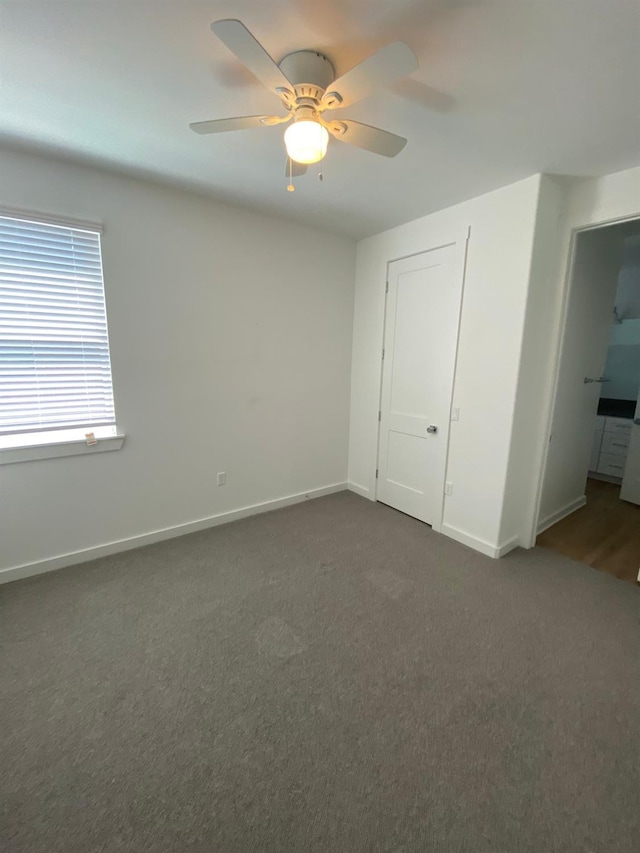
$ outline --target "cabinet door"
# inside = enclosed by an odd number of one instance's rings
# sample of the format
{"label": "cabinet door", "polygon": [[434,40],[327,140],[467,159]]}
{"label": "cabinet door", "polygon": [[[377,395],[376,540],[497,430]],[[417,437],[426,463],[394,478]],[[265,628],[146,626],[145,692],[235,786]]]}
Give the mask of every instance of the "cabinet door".
{"label": "cabinet door", "polygon": [[626,458],[606,453],[601,453],[599,459],[599,463],[597,468],[597,472],[622,479],[624,474]]}
{"label": "cabinet door", "polygon": [[605,430],[616,434],[629,436],[631,434],[631,430],[633,423],[632,419],[623,418],[616,418],[607,416],[606,419]]}

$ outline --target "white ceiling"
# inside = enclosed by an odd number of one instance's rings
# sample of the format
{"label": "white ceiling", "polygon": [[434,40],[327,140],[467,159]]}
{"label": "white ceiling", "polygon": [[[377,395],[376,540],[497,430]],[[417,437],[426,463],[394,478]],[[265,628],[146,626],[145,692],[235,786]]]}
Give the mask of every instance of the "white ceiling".
{"label": "white ceiling", "polygon": [[[134,0],[0,0],[0,143],[39,149],[198,189],[217,197],[360,238],[539,172],[591,177],[640,164],[640,0],[245,0],[149,2]],[[410,142],[397,158],[390,160],[332,140],[320,184],[313,172],[298,180],[296,193],[285,192],[283,128],[268,128],[202,137],[190,132],[188,122],[231,116],[278,111],[278,100],[257,82],[210,31],[210,22],[223,17],[241,18],[277,62],[292,50],[313,48],[329,56],[339,75],[386,42],[401,38],[415,50],[421,67],[407,82],[347,109],[344,115],[405,135]]]}

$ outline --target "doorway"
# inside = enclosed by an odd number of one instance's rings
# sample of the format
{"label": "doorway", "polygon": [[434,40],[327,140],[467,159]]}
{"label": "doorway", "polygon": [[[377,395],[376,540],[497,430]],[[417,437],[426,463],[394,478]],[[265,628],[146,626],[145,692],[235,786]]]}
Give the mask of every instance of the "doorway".
{"label": "doorway", "polygon": [[467,233],[463,240],[433,248],[416,255],[391,262],[388,267],[379,428],[377,499],[440,530],[442,521],[449,429],[462,294]]}
{"label": "doorway", "polygon": [[629,221],[578,231],[574,238],[568,305],[539,513],[538,544],[559,551],[622,578],[635,582],[640,568],[640,220]]}

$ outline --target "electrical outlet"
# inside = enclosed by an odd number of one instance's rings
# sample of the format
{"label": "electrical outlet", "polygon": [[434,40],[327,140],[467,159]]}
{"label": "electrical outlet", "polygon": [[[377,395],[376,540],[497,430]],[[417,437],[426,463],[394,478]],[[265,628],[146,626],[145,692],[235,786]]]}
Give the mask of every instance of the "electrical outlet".
{"label": "electrical outlet", "polygon": [[454,407],[451,411],[451,421],[459,421],[460,414],[460,410],[458,407]]}
{"label": "electrical outlet", "polygon": [[445,495],[450,496],[453,494],[453,483],[449,481],[448,480],[445,484]]}
{"label": "electrical outlet", "polygon": [[219,472],[217,475],[217,485],[220,486],[224,486],[226,483],[226,472]]}

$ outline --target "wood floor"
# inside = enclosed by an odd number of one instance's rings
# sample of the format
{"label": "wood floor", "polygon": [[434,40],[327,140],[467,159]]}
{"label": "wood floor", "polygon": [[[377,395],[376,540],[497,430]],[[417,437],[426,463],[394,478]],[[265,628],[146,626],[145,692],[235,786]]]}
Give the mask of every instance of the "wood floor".
{"label": "wood floor", "polygon": [[619,500],[620,486],[610,483],[589,479],[586,487],[587,505],[559,522],[538,536],[537,545],[548,548],[612,574],[625,581],[636,583],[640,566],[640,506]]}

